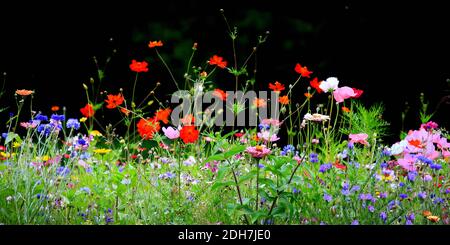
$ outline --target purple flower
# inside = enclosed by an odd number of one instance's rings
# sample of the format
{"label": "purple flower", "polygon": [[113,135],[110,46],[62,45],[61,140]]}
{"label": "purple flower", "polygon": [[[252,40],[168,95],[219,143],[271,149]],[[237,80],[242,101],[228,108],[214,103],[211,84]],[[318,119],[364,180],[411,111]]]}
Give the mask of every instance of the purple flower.
{"label": "purple flower", "polygon": [[375,207],[373,206],[368,206],[368,210],[373,213],[375,211]]}
{"label": "purple flower", "polygon": [[384,211],[380,213],[380,218],[384,221],[382,222],[386,222],[387,218],[387,216],[386,211],[385,213]]}
{"label": "purple flower", "polygon": [[352,225],[359,225],[359,221],[357,220],[353,220],[351,224]]}
{"label": "purple flower", "polygon": [[384,150],[383,148],[382,155],[383,156],[391,156],[391,153],[389,149],[385,148]]}
{"label": "purple flower", "polygon": [[425,192],[419,192],[418,195],[419,198],[424,199],[427,197],[427,193]]}
{"label": "purple flower", "polygon": [[262,169],[262,168],[266,167],[262,164],[260,163],[258,164],[258,168]]}
{"label": "purple flower", "polygon": [[83,187],[79,189],[81,190],[80,191],[86,192],[88,194],[92,193],[91,192],[90,188],[88,187]]}
{"label": "purple flower", "polygon": [[324,200],[328,202],[331,202],[332,200],[332,196],[327,194],[324,194],[323,197]]}
{"label": "purple flower", "polygon": [[314,153],[312,153],[308,156],[310,157],[310,162],[313,163],[317,163],[318,161],[318,154]]}
{"label": "purple flower", "polygon": [[418,174],[416,171],[412,171],[408,172],[408,179],[409,181],[414,182],[416,177]]}
{"label": "purple flower", "polygon": [[435,170],[439,170],[443,167],[439,164],[430,164],[430,168]]}
{"label": "purple flower", "polygon": [[332,164],[330,163],[326,164],[322,164],[319,169],[319,172],[324,173],[328,170],[332,168]]}
{"label": "purple flower", "polygon": [[65,177],[66,176],[70,173],[70,169],[66,167],[62,166],[61,166],[57,168],[56,171],[57,175],[60,175]]}
{"label": "purple flower", "polygon": [[407,220],[414,221],[415,217],[414,213],[410,213],[412,214],[408,214],[405,216]]}
{"label": "purple flower", "polygon": [[80,124],[78,120],[77,119],[69,118],[66,124],[67,129],[68,128],[72,128],[78,130],[80,128]]}
{"label": "purple flower", "polygon": [[291,154],[295,152],[295,147],[292,145],[287,145],[283,147],[283,149],[280,154],[283,156],[285,156]]}
{"label": "purple flower", "polygon": [[417,160],[418,160],[429,165],[433,164],[433,161],[430,159],[423,156],[417,156]]}
{"label": "purple flower", "polygon": [[389,165],[385,162],[384,162],[380,164],[380,167],[383,168],[387,168],[388,166]]}
{"label": "purple flower", "polygon": [[359,195],[359,199],[364,201],[365,200],[370,200],[372,199],[372,195],[369,193],[367,194],[361,194]]}
{"label": "purple flower", "polygon": [[406,225],[413,225],[412,221],[410,220],[406,220],[405,226]]}
{"label": "purple flower", "polygon": [[399,187],[404,187],[406,185],[402,182],[400,182],[399,185]]}
{"label": "purple flower", "polygon": [[297,194],[300,193],[300,190],[294,187],[293,190],[293,194]]}
{"label": "purple flower", "polygon": [[387,192],[384,192],[380,193],[380,198],[385,199],[383,198],[387,198],[388,194]]}
{"label": "purple flower", "polygon": [[344,189],[340,192],[345,196],[349,196],[351,194],[349,190],[344,190]]}
{"label": "purple flower", "polygon": [[33,119],[41,121],[48,121],[48,117],[44,115],[40,114],[39,114]]}
{"label": "purple flower", "polygon": [[360,186],[356,185],[357,186],[353,186],[351,189],[351,192],[355,192],[360,190]]}
{"label": "purple flower", "polygon": [[353,142],[349,142],[347,145],[347,146],[351,151],[354,147],[354,143]]}
{"label": "purple flower", "polygon": [[406,194],[402,193],[398,196],[402,199],[405,199],[409,196]]}
{"label": "purple flower", "polygon": [[426,174],[423,178],[423,179],[425,182],[429,182],[432,181],[432,176],[428,174]]}
{"label": "purple flower", "polygon": [[65,120],[65,116],[63,115],[53,114],[51,117],[52,120],[57,121],[63,121]]}

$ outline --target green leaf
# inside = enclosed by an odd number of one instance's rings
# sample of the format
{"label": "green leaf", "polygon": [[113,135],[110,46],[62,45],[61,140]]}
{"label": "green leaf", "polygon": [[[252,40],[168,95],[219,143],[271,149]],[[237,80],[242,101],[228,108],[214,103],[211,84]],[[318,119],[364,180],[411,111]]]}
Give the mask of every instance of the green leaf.
{"label": "green leaf", "polygon": [[19,140],[17,141],[21,141],[21,140],[18,134],[17,134],[13,132],[9,132],[7,135],[6,139],[5,140],[5,145],[9,143],[15,139]]}
{"label": "green leaf", "polygon": [[237,145],[239,146],[235,146],[226,152],[224,153],[220,153],[209,157],[204,161],[207,162],[214,161],[214,160],[218,161],[222,161],[227,159],[245,150],[247,148],[243,145]]}
{"label": "green leaf", "polygon": [[213,191],[217,189],[218,188],[226,186],[234,185],[235,183],[236,182],[229,180],[231,181],[219,182],[215,182],[211,187],[211,191]]}

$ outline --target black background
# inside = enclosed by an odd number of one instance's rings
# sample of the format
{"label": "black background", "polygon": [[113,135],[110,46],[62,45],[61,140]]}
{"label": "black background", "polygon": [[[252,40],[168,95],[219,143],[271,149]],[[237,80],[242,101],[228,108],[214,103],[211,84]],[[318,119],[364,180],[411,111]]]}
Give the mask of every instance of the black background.
{"label": "black background", "polygon": [[[165,26],[176,28],[182,23],[189,28],[182,33],[184,39],[199,42],[199,62],[203,62],[213,54],[219,54],[232,61],[231,47],[224,22],[218,10],[223,7],[230,22],[238,26],[253,11],[269,14],[268,26],[251,28],[252,22],[239,31],[244,35],[255,37],[269,30],[271,35],[258,54],[259,69],[258,82],[263,89],[267,89],[267,83],[277,80],[287,84],[297,78],[292,69],[297,62],[307,66],[322,80],[330,76],[338,77],[342,86],[347,85],[363,89],[365,93],[361,99],[367,105],[381,101],[388,107],[384,116],[392,125],[392,139],[397,140],[401,121],[400,114],[407,100],[411,106],[406,128],[416,128],[420,125],[417,114],[419,93],[423,91],[430,102],[430,108],[434,109],[443,96],[449,95],[447,80],[450,76],[450,64],[449,10],[444,3],[390,3],[377,1],[362,3],[354,1],[223,1],[139,1],[93,2],[68,1],[52,3],[1,3],[0,14],[0,70],[7,73],[6,79],[9,96],[2,99],[2,105],[13,105],[11,93],[16,89],[24,88],[36,90],[35,108],[48,113],[51,105],[67,106],[69,116],[81,116],[79,110],[86,102],[81,84],[95,74],[95,66],[92,57],[96,56],[101,64],[116,49],[116,53],[107,72],[109,79],[105,85],[113,93],[120,87],[129,88],[134,77],[128,66],[131,59],[148,60],[150,64],[150,72],[143,75],[137,87],[142,90],[152,88],[155,82],[166,78],[167,74],[146,45],[148,41],[161,39],[154,34],[162,31],[148,29],[148,23],[161,23]],[[442,104],[434,119],[448,128],[449,105]],[[310,32],[300,32],[292,28],[292,19],[310,24],[314,29]],[[169,52],[178,46],[173,40],[163,40],[165,45],[161,52]],[[233,88],[235,83],[218,80],[219,88]],[[173,89],[168,81],[161,89],[161,94],[169,94]],[[251,39],[246,46],[239,46],[237,51],[248,52],[253,45]],[[291,47],[283,48],[286,40],[291,40]],[[297,91],[299,98],[304,92],[304,86]],[[141,39],[135,37],[140,34]]]}

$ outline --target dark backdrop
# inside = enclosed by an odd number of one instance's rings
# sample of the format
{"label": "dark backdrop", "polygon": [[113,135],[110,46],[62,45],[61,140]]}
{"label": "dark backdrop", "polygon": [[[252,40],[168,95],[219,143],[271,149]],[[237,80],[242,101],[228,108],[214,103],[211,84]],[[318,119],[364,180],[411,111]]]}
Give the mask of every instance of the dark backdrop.
{"label": "dark backdrop", "polygon": [[[314,1],[190,1],[137,2],[133,1],[84,3],[76,1],[55,3],[1,3],[0,14],[0,71],[7,73],[6,82],[9,95],[1,99],[1,106],[9,105],[14,109],[11,95],[16,88],[36,89],[35,108],[48,113],[51,105],[67,106],[70,116],[80,116],[79,110],[86,102],[81,84],[88,82],[90,77],[95,75],[94,55],[101,65],[116,50],[108,69],[104,86],[114,92],[121,87],[130,87],[133,75],[128,68],[131,59],[147,59],[150,64],[150,72],[142,76],[138,85],[140,91],[150,88],[157,81],[167,81],[161,89],[161,95],[173,90],[167,76],[154,54],[146,45],[149,40],[163,39],[165,47],[161,49],[180,79],[193,42],[199,42],[199,53],[195,62],[200,63],[213,54],[219,54],[232,61],[231,47],[224,22],[218,10],[223,7],[231,24],[239,27],[238,53],[250,52],[258,36],[269,30],[271,34],[267,42],[258,52],[258,83],[264,88],[275,79],[287,84],[294,79],[293,66],[298,62],[309,67],[321,80],[331,76],[337,76],[342,84],[363,89],[365,93],[361,99],[367,105],[382,101],[386,106],[385,118],[392,124],[392,140],[397,138],[401,120],[400,115],[407,100],[411,106],[406,126],[413,129],[419,125],[417,113],[419,92],[424,92],[433,110],[443,96],[449,95],[447,80],[450,76],[449,61],[450,47],[448,9],[443,4],[387,3],[359,3],[355,1],[335,1],[331,3]],[[442,104],[434,119],[448,127],[448,105]],[[220,87],[233,88],[232,78],[225,75],[218,82]],[[305,84],[297,91],[300,97],[304,92]],[[2,120],[7,116],[6,112],[1,114]],[[240,56],[241,63],[246,57]]]}

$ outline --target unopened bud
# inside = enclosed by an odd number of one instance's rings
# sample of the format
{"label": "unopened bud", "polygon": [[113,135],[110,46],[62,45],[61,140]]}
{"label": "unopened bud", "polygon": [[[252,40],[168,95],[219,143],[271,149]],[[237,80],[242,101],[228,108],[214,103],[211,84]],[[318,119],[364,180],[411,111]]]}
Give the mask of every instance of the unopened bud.
{"label": "unopened bud", "polygon": [[93,84],[94,84],[95,80],[91,77],[90,79],[90,83]]}
{"label": "unopened bud", "polygon": [[85,90],[89,90],[88,89],[87,85],[83,83],[83,87]]}

